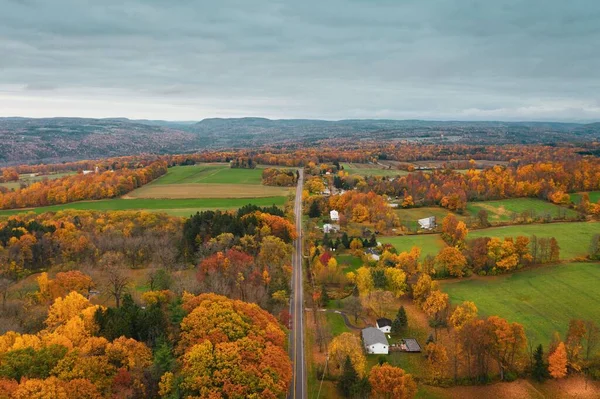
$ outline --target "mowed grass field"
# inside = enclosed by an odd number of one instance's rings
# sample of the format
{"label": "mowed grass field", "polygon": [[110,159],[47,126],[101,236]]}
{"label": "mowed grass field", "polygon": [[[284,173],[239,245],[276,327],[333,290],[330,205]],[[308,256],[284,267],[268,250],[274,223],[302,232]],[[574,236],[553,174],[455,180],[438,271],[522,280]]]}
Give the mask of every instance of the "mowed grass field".
{"label": "mowed grass field", "polygon": [[[597,203],[600,199],[600,191],[591,191],[593,192],[588,192],[590,200],[590,202]],[[572,203],[578,204],[580,202],[582,193],[575,193],[570,195]]]}
{"label": "mowed grass field", "polygon": [[505,318],[509,321],[522,323],[536,346],[539,342],[546,346],[550,341],[553,333],[558,330],[564,338],[570,318],[600,321],[600,291],[597,286],[600,279],[600,263],[571,263],[560,265],[540,267],[503,276],[472,279],[463,281],[454,281],[442,282],[442,290],[448,293],[452,302],[456,304],[469,300],[474,302],[483,316],[498,315]]}
{"label": "mowed grass field", "polygon": [[201,164],[190,166],[177,166],[169,168],[167,174],[152,182],[128,194],[125,198],[183,199],[200,198],[249,198],[286,196],[290,192],[290,188],[266,186],[262,185],[262,169],[232,169],[226,164]]}
{"label": "mowed grass field", "polygon": [[559,216],[559,212],[565,212],[566,219],[577,219],[578,213],[571,209],[564,208],[546,201],[530,198],[519,198],[513,199],[479,202],[471,202],[467,204],[467,212],[475,217],[481,209],[488,211],[488,219],[491,223],[498,222],[504,222],[512,220],[512,214],[520,214],[524,212],[532,212],[534,217],[541,217],[548,214],[555,218]]}
{"label": "mowed grass field", "polygon": [[430,255],[435,256],[446,245],[439,234],[422,234],[418,235],[410,235],[391,237],[379,237],[377,239],[383,243],[391,243],[399,252],[408,251],[414,246],[417,246],[421,248],[421,258],[423,259],[425,256]]}
{"label": "mowed grass field", "polygon": [[353,174],[365,176],[391,176],[406,175],[409,173],[407,171],[394,169],[388,169],[382,166],[373,164],[343,163],[344,171],[350,174]]}
{"label": "mowed grass field", "polygon": [[408,209],[398,208],[396,212],[402,224],[408,227],[412,230],[418,230],[418,220],[424,218],[435,216],[437,224],[441,225],[443,220],[448,214],[452,214],[460,221],[464,221],[468,218],[466,216],[451,212],[446,209],[439,207],[422,207],[418,208],[406,208]]}
{"label": "mowed grass field", "polygon": [[58,205],[28,209],[4,210],[0,211],[0,216],[8,216],[31,211],[36,213],[53,212],[70,209],[83,210],[97,210],[101,211],[114,210],[146,210],[154,212],[164,212],[174,216],[179,216],[186,217],[199,211],[211,209],[236,209],[248,204],[254,204],[260,206],[283,206],[286,199],[285,197],[265,197],[263,198],[218,198],[196,199],[164,199],[160,200],[152,199],[113,199],[105,200],[76,202],[62,205]]}
{"label": "mowed grass field", "polygon": [[515,237],[519,235],[528,236],[536,235],[538,238],[547,237],[555,237],[560,247],[560,259],[568,260],[588,254],[591,240],[594,234],[600,234],[600,222],[575,222],[569,223],[564,223],[533,224],[527,225],[515,225],[468,231],[468,239],[483,237]]}

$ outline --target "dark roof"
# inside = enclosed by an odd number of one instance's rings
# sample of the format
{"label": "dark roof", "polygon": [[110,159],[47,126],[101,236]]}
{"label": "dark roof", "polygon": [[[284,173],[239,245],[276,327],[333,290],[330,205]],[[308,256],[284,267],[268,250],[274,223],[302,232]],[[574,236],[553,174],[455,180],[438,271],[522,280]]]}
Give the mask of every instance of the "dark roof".
{"label": "dark roof", "polygon": [[369,327],[362,330],[362,336],[364,344],[368,346],[379,343],[386,345],[389,345],[388,341],[383,332],[376,328],[372,327]]}
{"label": "dark roof", "polygon": [[387,318],[379,318],[381,319],[377,319],[377,325],[379,328],[388,326],[392,326],[392,320],[391,320]]}
{"label": "dark roof", "polygon": [[407,348],[407,351],[410,352],[421,352],[421,348],[416,339],[406,338],[408,339],[403,339],[404,342]]}

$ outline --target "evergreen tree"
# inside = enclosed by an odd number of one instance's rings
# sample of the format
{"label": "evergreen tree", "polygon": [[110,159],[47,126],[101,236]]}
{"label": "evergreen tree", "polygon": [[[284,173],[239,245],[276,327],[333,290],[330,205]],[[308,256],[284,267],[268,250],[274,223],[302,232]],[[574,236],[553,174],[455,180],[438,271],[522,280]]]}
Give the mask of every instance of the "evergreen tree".
{"label": "evergreen tree", "polygon": [[153,355],[155,368],[156,367],[161,375],[166,372],[172,370],[175,364],[175,357],[173,353],[173,349],[171,345],[167,339],[162,336],[157,340],[156,348]]}
{"label": "evergreen tree", "polygon": [[404,306],[401,306],[399,310],[396,318],[399,322],[401,327],[404,328],[408,326],[407,314],[406,313]]}
{"label": "evergreen tree", "polygon": [[543,348],[541,344],[536,348],[533,356],[534,358],[534,363],[532,373],[533,378],[538,381],[541,382],[548,378],[549,378],[548,368],[544,361],[543,356]]}
{"label": "evergreen tree", "polygon": [[313,201],[310,206],[309,210],[309,214],[308,214],[310,218],[314,218],[322,216],[321,215],[321,211],[319,205],[317,201]]}
{"label": "evergreen tree", "polygon": [[349,356],[347,356],[342,369],[342,374],[338,382],[338,387],[344,397],[349,398],[353,393],[356,385],[359,380],[358,375],[351,361]]}
{"label": "evergreen tree", "polygon": [[368,244],[369,247],[377,247],[377,240],[375,235],[373,234]]}
{"label": "evergreen tree", "polygon": [[351,248],[350,247],[350,240],[347,233],[345,231],[342,236],[341,241],[342,245],[347,249]]}
{"label": "evergreen tree", "polygon": [[391,330],[393,334],[399,334],[402,330],[402,326],[398,318],[395,318],[392,323],[392,325]]}

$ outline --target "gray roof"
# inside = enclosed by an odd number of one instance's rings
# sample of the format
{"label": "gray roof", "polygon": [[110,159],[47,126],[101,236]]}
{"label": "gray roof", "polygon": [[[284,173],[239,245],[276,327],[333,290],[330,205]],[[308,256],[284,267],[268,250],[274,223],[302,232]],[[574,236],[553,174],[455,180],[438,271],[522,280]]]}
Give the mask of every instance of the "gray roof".
{"label": "gray roof", "polygon": [[406,338],[408,339],[404,339],[404,342],[407,348],[407,351],[410,352],[421,352],[421,348],[416,339]]}
{"label": "gray roof", "polygon": [[378,329],[374,327],[369,327],[362,330],[362,336],[364,344],[367,346],[373,345],[379,343],[386,345],[389,345],[386,337],[384,333]]}

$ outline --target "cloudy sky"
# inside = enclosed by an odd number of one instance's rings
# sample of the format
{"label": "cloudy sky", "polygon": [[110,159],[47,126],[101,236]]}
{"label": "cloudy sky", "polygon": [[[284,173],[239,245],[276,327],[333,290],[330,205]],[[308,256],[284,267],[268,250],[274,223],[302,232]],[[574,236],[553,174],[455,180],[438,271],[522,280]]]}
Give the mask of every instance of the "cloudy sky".
{"label": "cloudy sky", "polygon": [[495,120],[556,120],[585,121],[600,120],[600,0],[290,0],[280,1],[246,0],[100,0],[0,0],[0,116],[64,116],[148,118],[174,120],[197,120],[207,117],[263,116],[273,118],[361,118]]}

